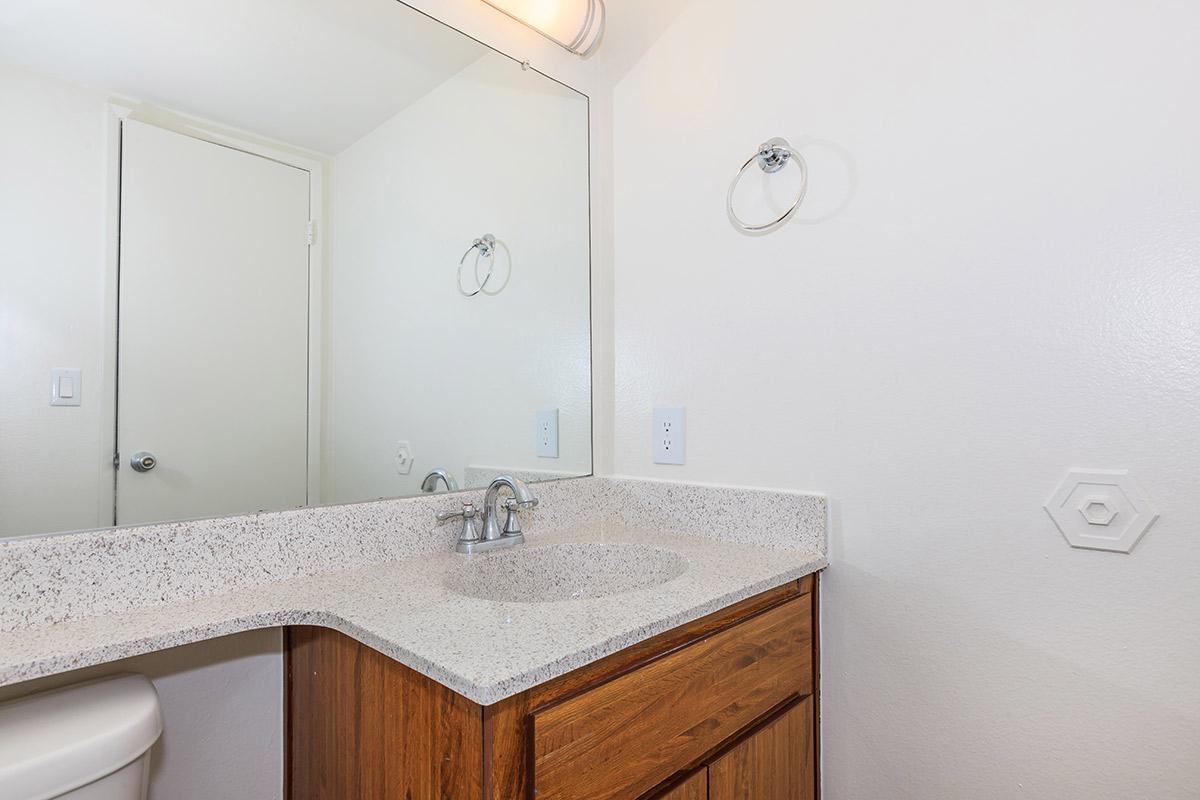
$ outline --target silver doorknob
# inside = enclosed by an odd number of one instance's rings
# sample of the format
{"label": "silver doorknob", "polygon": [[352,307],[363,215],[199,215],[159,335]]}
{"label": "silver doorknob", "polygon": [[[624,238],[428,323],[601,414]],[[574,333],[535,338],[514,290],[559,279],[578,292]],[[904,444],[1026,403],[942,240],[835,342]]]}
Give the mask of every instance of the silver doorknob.
{"label": "silver doorknob", "polygon": [[134,470],[138,472],[147,472],[153,469],[157,463],[157,459],[152,453],[141,451],[134,454],[131,458],[131,465]]}

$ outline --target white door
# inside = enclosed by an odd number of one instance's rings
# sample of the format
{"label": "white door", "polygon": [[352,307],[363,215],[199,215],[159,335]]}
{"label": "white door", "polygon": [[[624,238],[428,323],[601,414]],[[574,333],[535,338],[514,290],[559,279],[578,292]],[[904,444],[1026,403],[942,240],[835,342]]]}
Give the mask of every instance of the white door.
{"label": "white door", "polygon": [[[121,525],[302,506],[306,503],[309,172],[297,168],[135,121],[124,122],[122,141],[118,333],[118,377],[116,522]],[[142,472],[131,469],[130,458],[139,451],[154,454],[154,469]]]}

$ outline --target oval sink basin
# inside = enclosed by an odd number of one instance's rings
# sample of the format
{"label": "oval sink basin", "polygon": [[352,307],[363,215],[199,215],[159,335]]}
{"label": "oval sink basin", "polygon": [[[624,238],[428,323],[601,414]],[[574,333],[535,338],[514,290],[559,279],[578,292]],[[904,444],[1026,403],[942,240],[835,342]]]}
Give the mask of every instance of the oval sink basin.
{"label": "oval sink basin", "polygon": [[505,552],[485,555],[462,566],[448,576],[444,585],[454,592],[471,597],[502,602],[537,603],[602,597],[659,585],[679,576],[687,567],[687,560],[676,553],[649,545],[633,544],[565,543],[537,547],[526,545]]}

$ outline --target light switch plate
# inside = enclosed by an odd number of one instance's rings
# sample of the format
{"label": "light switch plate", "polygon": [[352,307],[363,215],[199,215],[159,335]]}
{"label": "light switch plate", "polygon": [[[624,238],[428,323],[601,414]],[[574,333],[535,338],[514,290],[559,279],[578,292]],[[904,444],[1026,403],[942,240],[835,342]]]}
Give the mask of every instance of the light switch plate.
{"label": "light switch plate", "polygon": [[82,393],[81,384],[81,369],[75,368],[53,368],[52,373],[52,380],[50,406],[80,406]]}
{"label": "light switch plate", "polygon": [[559,458],[558,435],[558,418],[559,414],[557,407],[539,410],[536,417],[536,456],[544,458]]}
{"label": "light switch plate", "polygon": [[653,412],[653,442],[654,464],[683,465],[685,461],[685,408],[655,408]]}

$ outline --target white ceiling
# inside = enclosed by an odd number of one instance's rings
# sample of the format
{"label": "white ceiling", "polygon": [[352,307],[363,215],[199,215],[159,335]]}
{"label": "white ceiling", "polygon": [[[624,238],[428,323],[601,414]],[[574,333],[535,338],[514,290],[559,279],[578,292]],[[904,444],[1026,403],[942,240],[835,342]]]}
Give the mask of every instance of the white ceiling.
{"label": "white ceiling", "polygon": [[0,58],[71,82],[197,116],[327,154],[335,154],[487,52],[485,47],[394,0],[1,0],[0,5]]}

